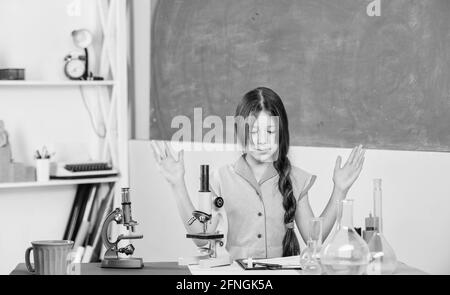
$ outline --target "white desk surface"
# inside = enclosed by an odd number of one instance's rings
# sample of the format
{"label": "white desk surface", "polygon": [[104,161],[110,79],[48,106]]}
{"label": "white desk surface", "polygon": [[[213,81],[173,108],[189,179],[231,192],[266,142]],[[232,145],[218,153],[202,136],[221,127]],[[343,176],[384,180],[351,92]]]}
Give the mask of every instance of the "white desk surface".
{"label": "white desk surface", "polygon": [[[302,275],[302,270],[245,270],[241,267],[234,261],[233,264],[228,266],[224,266],[211,268],[202,268],[197,265],[189,265],[189,269],[192,275]],[[427,273],[415,268],[413,268],[399,261],[397,269],[394,275],[426,275]]]}

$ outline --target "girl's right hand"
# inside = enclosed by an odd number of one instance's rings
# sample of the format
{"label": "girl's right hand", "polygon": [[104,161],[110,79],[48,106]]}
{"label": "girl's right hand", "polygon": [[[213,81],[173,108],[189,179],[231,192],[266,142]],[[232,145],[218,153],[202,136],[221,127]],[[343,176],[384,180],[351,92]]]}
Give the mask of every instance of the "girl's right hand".
{"label": "girl's right hand", "polygon": [[157,162],[158,168],[161,173],[171,185],[175,186],[183,183],[184,179],[185,170],[184,165],[184,150],[176,154],[177,160],[175,158],[172,153],[173,151],[167,144],[166,142],[162,143],[162,148],[157,142],[151,141],[151,145],[156,162]]}

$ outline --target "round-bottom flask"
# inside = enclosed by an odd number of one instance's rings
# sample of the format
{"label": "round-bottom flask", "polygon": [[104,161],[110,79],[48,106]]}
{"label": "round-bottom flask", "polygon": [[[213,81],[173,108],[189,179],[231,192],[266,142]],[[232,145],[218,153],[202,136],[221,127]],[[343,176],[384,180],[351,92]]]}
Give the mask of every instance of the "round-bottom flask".
{"label": "round-bottom flask", "polygon": [[366,272],[370,256],[368,245],[356,232],[353,227],[353,200],[340,200],[338,210],[338,221],[337,230],[331,238],[323,247],[320,256],[322,268],[326,274],[335,275],[360,275]]}

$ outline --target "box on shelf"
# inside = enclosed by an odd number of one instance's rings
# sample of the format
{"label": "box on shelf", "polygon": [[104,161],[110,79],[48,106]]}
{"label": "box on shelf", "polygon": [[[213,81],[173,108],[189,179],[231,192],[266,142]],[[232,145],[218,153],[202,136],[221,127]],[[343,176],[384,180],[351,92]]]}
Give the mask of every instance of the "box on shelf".
{"label": "box on shelf", "polygon": [[19,68],[12,68],[8,69],[0,69],[0,80],[25,80],[25,69]]}
{"label": "box on shelf", "polygon": [[9,143],[7,130],[5,130],[3,121],[0,120],[0,182],[19,182],[36,181],[36,172],[34,167],[27,166],[21,163],[17,163],[13,162],[12,157],[11,147]]}

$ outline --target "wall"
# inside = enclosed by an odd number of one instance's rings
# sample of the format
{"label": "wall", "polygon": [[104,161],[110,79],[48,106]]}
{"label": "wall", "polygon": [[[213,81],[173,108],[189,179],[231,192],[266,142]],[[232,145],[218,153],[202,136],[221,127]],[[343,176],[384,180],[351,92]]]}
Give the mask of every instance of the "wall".
{"label": "wall", "polygon": [[131,110],[133,118],[132,123],[132,138],[148,138],[150,131],[150,89],[151,83],[150,76],[151,34],[151,22],[152,16],[157,0],[140,0],[131,2],[132,10],[131,24],[133,29],[131,33],[132,41],[130,45],[132,56],[131,62],[132,66],[130,70],[131,74],[134,78],[130,83],[131,91],[130,100],[132,100],[132,108]]}
{"label": "wall", "polygon": [[[450,219],[448,214],[450,189],[444,167],[450,167],[450,154],[444,153],[368,150],[364,169],[359,179],[349,193],[349,197],[356,199],[354,224],[363,226],[364,218],[372,206],[372,178],[379,177],[383,178],[385,232],[387,237],[396,251],[399,259],[432,274],[450,274],[450,255],[448,251],[450,244],[450,234],[447,229]],[[137,254],[142,256],[147,260],[176,260],[179,256],[192,254],[196,251],[191,242],[184,238],[185,232],[175,208],[175,204],[169,188],[156,169],[148,141],[131,140],[130,145],[130,175],[133,192],[133,212],[140,224],[139,229],[144,235],[144,240],[137,242]],[[349,154],[347,149],[307,147],[292,147],[291,158],[295,164],[317,175],[318,179],[311,191],[310,201],[317,215],[327,201],[332,185],[331,178],[335,157],[339,154]],[[186,158],[188,183],[191,193],[195,194],[198,175],[198,165],[204,161],[212,163],[217,166],[233,161],[235,154],[221,153],[219,158],[216,153],[194,153],[188,152]],[[147,129],[150,117],[149,108],[135,108],[140,114],[135,126],[142,131],[136,133],[136,139],[148,139]],[[136,40],[136,46],[147,46],[147,35]],[[146,96],[136,96],[138,103],[147,107],[148,103]],[[149,4],[144,1],[136,1],[133,6],[145,7]],[[136,87],[147,90],[148,85],[143,82]],[[151,81],[149,77],[140,77],[141,81]],[[147,19],[151,18],[151,13],[147,10]],[[150,0],[152,7],[158,1]],[[149,72],[141,71],[145,75]]]}
{"label": "wall", "polygon": [[[410,152],[375,150],[368,150],[363,170],[358,180],[350,191],[348,197],[355,199],[354,216],[355,226],[363,226],[364,218],[372,208],[372,178],[383,178],[383,211],[385,235],[395,250],[399,260],[432,274],[450,274],[450,233],[447,229],[450,219],[448,212],[450,189],[444,167],[450,167],[450,155],[446,153]],[[145,141],[130,141],[130,168],[133,208],[133,215],[140,223],[139,231],[144,234],[144,240],[136,242],[137,254],[142,256],[146,261],[167,260],[176,260],[179,256],[192,254],[196,251],[192,243],[184,238],[185,231],[177,212],[169,187],[157,170],[150,148],[150,143]],[[345,149],[305,147],[292,147],[290,156],[293,164],[319,176],[311,190],[310,197],[311,204],[317,216],[328,201],[332,186],[331,178],[336,157],[340,155],[347,157],[350,151]],[[186,178],[191,197],[195,196],[198,189],[198,168],[201,163],[208,163],[217,168],[223,164],[232,162],[238,154],[233,152],[186,152]]]}
{"label": "wall", "polygon": [[[89,117],[77,88],[63,87],[6,87],[0,86],[0,120],[4,120],[9,133],[14,160],[33,165],[33,151],[44,144],[55,149],[57,153],[57,159],[63,161],[88,160],[93,154],[92,140],[96,139],[89,122]],[[9,67],[26,67],[28,80],[66,80],[63,71],[63,59],[66,54],[75,50],[69,33],[75,28],[86,27],[96,32],[94,2],[89,0],[80,1],[80,16],[68,16],[66,12],[69,4],[76,2],[72,0],[0,0],[0,14],[1,24],[15,24],[0,27],[0,68]],[[75,187],[55,187],[51,188],[0,189],[0,206],[4,223],[0,235],[0,274],[7,274],[20,262],[24,262],[24,252],[32,240],[51,239],[61,239],[63,234],[75,193]],[[87,97],[88,104],[96,105]]]}

